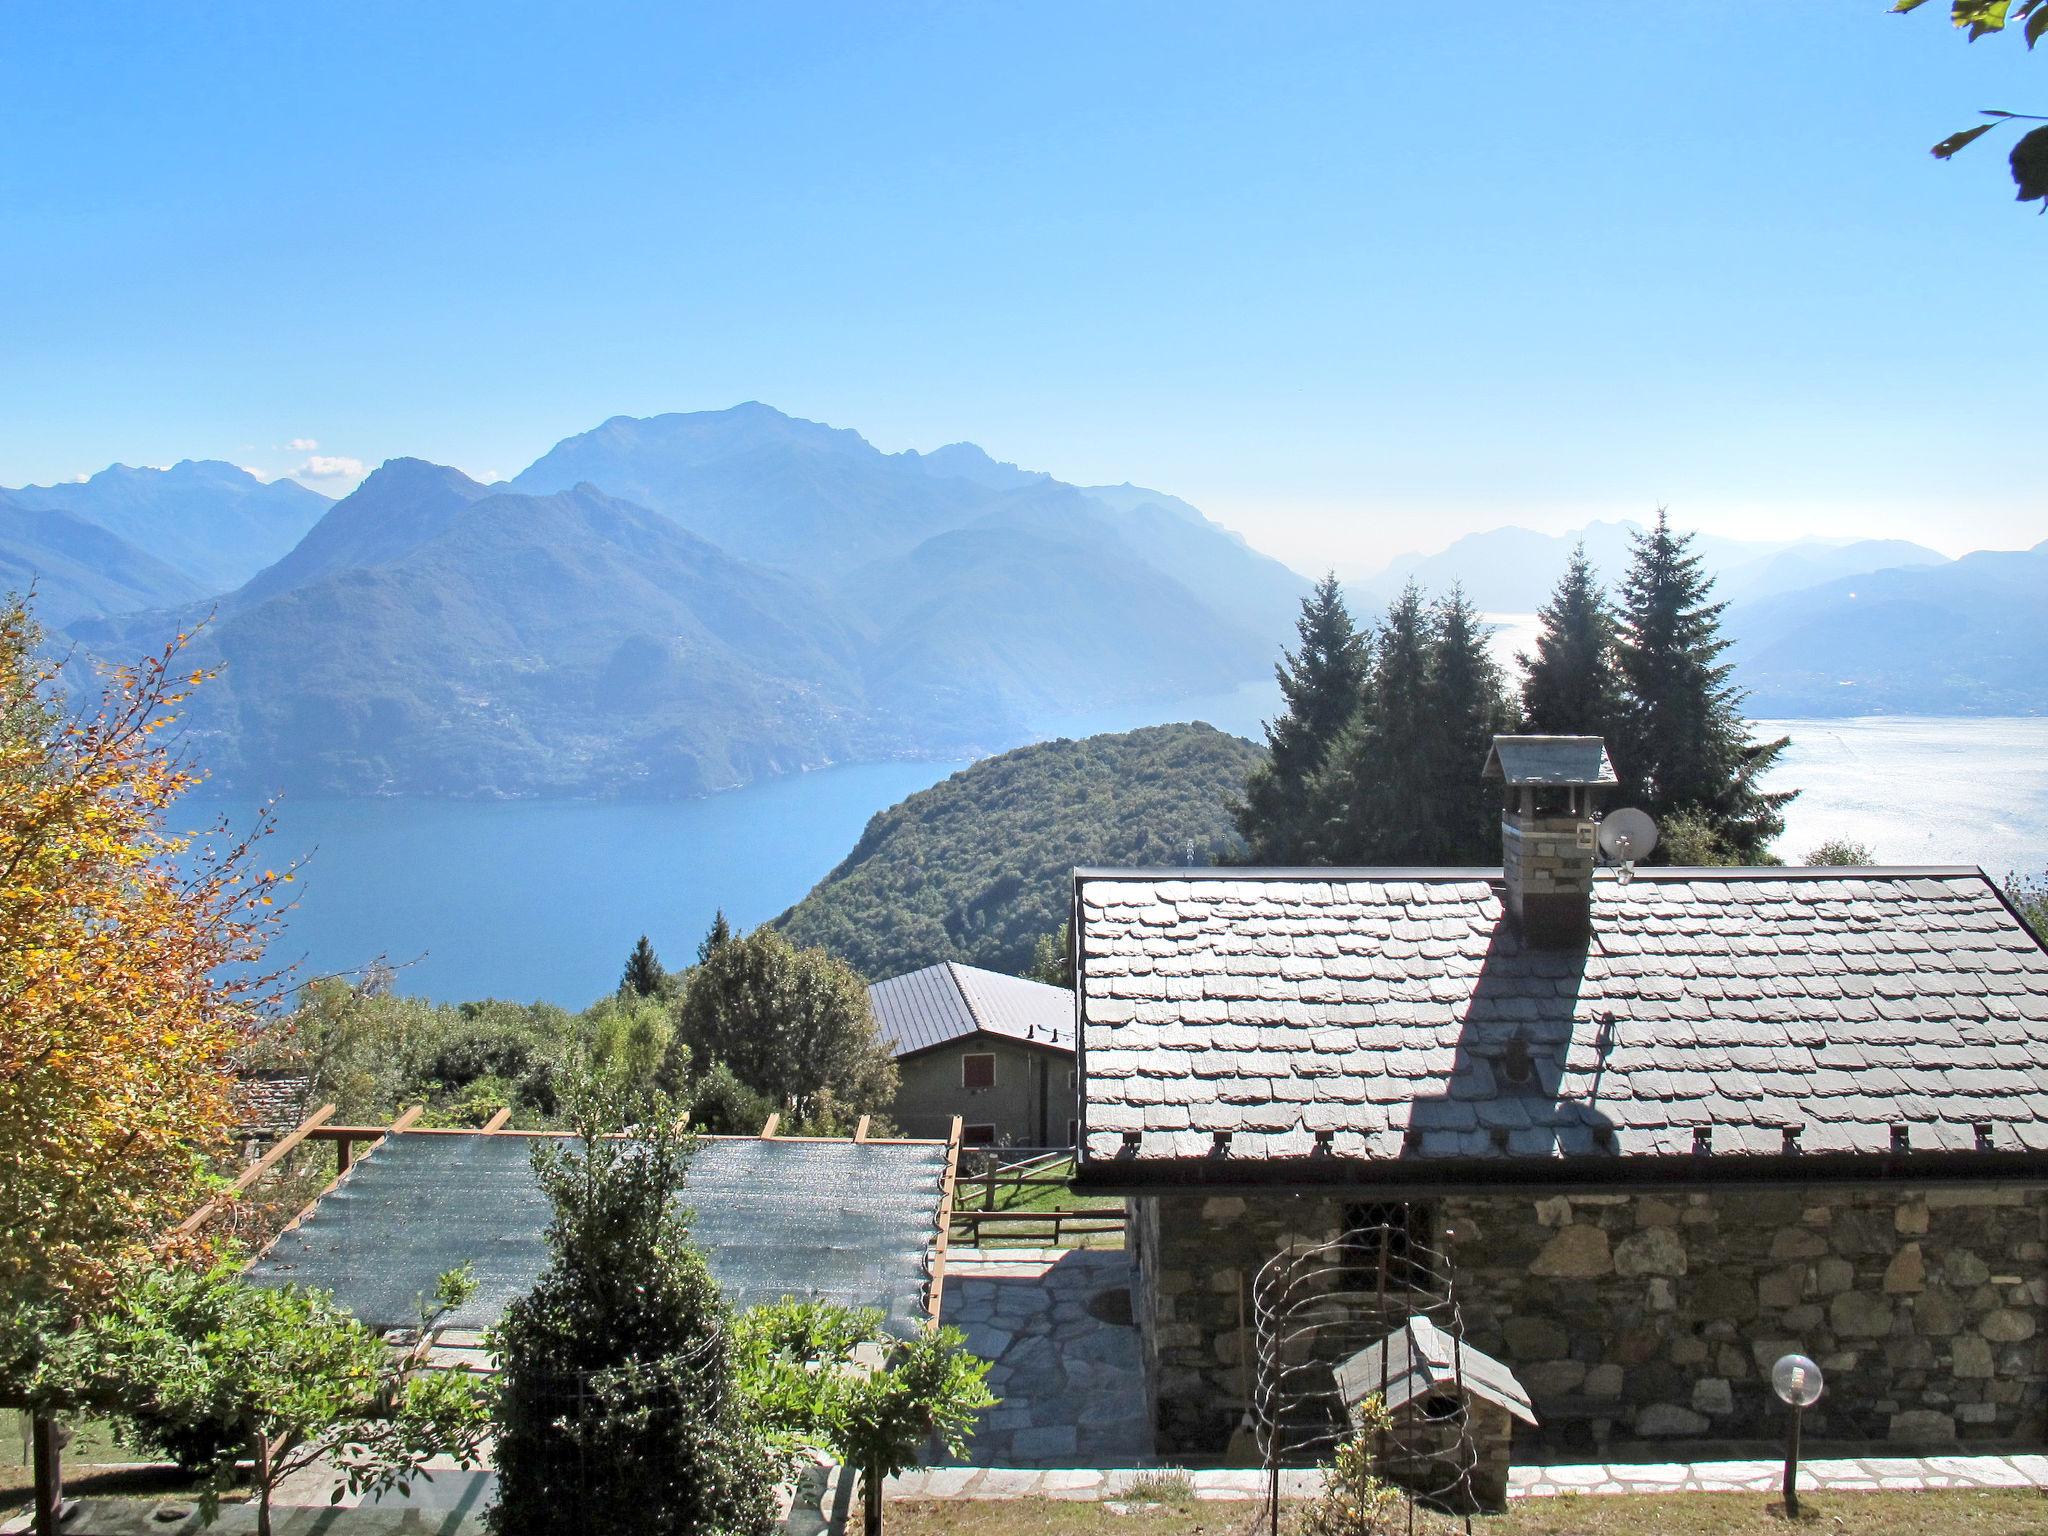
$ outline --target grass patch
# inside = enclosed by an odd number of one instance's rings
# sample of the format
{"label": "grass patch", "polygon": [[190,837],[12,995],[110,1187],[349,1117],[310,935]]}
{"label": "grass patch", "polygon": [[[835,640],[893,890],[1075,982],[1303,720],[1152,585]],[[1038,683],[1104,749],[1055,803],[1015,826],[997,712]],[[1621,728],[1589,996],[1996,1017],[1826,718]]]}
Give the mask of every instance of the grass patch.
{"label": "grass patch", "polygon": [[[1975,1491],[1809,1493],[1801,1497],[1801,1518],[1793,1525],[1784,1519],[1774,1494],[1750,1493],[1578,1496],[1515,1501],[1507,1515],[1474,1519],[1478,1536],[1787,1536],[1796,1531],[1822,1536],[2041,1536],[2048,1531],[2048,1493],[2033,1489]],[[1266,1528],[1256,1504],[1188,1501],[1119,1515],[1099,1504],[1026,1499],[1010,1501],[908,1501],[889,1505],[890,1536],[1108,1536],[1262,1536]],[[1464,1530],[1463,1521],[1424,1516],[1416,1521],[1417,1536],[1451,1536]],[[1295,1528],[1291,1510],[1281,1523],[1283,1533]]]}
{"label": "grass patch", "polygon": [[[62,1458],[67,1496],[129,1495],[155,1497],[192,1490],[194,1481],[170,1466],[124,1467],[120,1464],[147,1461],[148,1454],[119,1440],[108,1420],[86,1418],[69,1421],[73,1437]],[[29,1507],[33,1496],[33,1463],[21,1415],[8,1411],[0,1414],[0,1513]]]}

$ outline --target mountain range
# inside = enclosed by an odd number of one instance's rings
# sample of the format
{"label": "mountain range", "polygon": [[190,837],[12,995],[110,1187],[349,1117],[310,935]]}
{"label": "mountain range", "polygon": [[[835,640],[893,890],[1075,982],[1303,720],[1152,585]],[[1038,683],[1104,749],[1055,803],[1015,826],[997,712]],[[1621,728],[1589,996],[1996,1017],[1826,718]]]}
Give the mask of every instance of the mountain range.
{"label": "mountain range", "polygon": [[[1364,613],[1381,611],[1411,579],[1426,592],[1442,592],[1456,583],[1482,612],[1533,613],[1548,597],[1576,545],[1583,542],[1592,565],[1613,587],[1628,567],[1633,539],[1647,530],[1639,522],[1601,520],[1562,534],[1547,534],[1514,526],[1466,535],[1436,554],[1400,556],[1379,573],[1347,582],[1347,592]],[[1716,599],[1735,604],[1882,569],[1947,563],[1947,557],[1930,548],[1903,540],[1849,540],[1745,541],[1698,532],[1692,546],[1716,579]]]}
{"label": "mountain range", "polygon": [[749,404],[726,411],[613,422],[560,444],[511,482],[485,487],[451,468],[403,458],[386,463],[260,570],[205,599],[165,585],[146,612],[118,612],[119,591],[67,624],[83,655],[129,656],[197,623],[192,662],[223,672],[187,706],[194,749],[227,788],[481,796],[697,794],[833,762],[907,755],[973,756],[1028,740],[1051,718],[1108,705],[1180,697],[1255,677],[1268,667],[1306,583],[1172,498],[1121,488],[1108,497],[995,462],[967,444],[925,455],[881,453],[858,436]]}
{"label": "mountain range", "polygon": [[61,511],[94,524],[174,571],[200,595],[229,591],[290,551],[332,504],[329,499],[289,479],[266,481],[226,462],[185,460],[166,468],[138,468],[116,464],[83,481],[20,488],[4,493],[24,508]]}
{"label": "mountain range", "polygon": [[[191,701],[184,723],[223,788],[471,796],[694,795],[830,763],[904,756],[975,756],[1035,739],[1078,714],[1215,694],[1268,675],[1307,583],[1177,497],[1131,484],[1082,486],[996,459],[971,443],[886,454],[856,434],[750,403],[723,411],[613,419],[559,443],[511,481],[486,486],[447,466],[394,458],[339,502],[214,461],[108,470],[80,482],[0,491],[0,589],[35,586],[39,615],[81,686],[95,658],[130,659],[197,625],[192,660],[224,674]],[[2048,686],[2028,653],[2043,629],[2042,549],[1957,559],[1902,541],[1748,543],[1701,537],[1753,714],[2032,713],[2048,708]],[[1349,590],[1366,618],[1408,579],[1440,592],[1457,581],[1486,612],[1528,613],[1545,598],[1578,537],[1611,581],[1623,570],[1634,524],[1607,522],[1562,537],[1503,527],[1400,562]]]}
{"label": "mountain range", "polygon": [[[1925,546],[1901,540],[1747,542],[1699,534],[1692,545],[1715,580],[1713,598],[1728,605],[1720,621],[1747,711],[1755,717],[2036,714],[2048,710],[2048,677],[2037,664],[2040,637],[2048,632],[2048,544],[2024,551],[1980,551],[1955,560]],[[1528,615],[1545,602],[1579,541],[1613,593],[1629,563],[1631,542],[1642,524],[1599,522],[1556,536],[1511,526],[1466,536],[1434,555],[1402,557],[1374,576],[1346,583],[1353,606],[1363,616],[1376,616],[1409,580],[1432,594],[1458,584],[1482,611],[1498,615]]]}

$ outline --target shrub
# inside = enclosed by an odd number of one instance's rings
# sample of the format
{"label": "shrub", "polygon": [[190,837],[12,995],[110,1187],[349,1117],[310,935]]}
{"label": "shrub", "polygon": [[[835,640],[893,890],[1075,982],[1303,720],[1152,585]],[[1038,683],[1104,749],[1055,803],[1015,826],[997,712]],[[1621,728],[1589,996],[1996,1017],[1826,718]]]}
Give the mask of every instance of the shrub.
{"label": "shrub", "polygon": [[[533,1166],[555,1211],[547,1236],[551,1259],[530,1293],[509,1305],[492,1341],[500,1363],[497,1433],[498,1499],[489,1520],[498,1536],[524,1536],[575,1529],[625,1536],[765,1536],[772,1526],[772,1488],[778,1469],[761,1437],[743,1418],[728,1317],[677,1203],[693,1146],[673,1100],[597,1076],[579,1084],[568,1102],[575,1141],[535,1147]],[[630,1115],[636,1119],[631,1140],[617,1136]]]}

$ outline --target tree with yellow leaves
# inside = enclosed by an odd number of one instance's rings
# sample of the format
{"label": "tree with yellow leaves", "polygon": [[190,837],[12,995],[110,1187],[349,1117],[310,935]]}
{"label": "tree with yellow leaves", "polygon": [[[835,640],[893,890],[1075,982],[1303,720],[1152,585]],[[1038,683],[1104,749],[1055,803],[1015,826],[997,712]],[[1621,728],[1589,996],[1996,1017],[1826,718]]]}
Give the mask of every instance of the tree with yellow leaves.
{"label": "tree with yellow leaves", "polygon": [[110,670],[96,711],[68,714],[26,602],[0,596],[0,1304],[51,1304],[75,1316],[110,1279],[118,1264],[146,1253],[202,1198],[209,1154],[218,1153],[230,1123],[229,1059],[276,988],[260,963],[277,918],[275,887],[288,877],[256,866],[253,845],[269,828],[265,817],[250,838],[231,838],[223,824],[203,839],[166,830],[169,809],[201,776],[166,745],[178,703],[207,677],[182,665],[183,636],[140,665]]}

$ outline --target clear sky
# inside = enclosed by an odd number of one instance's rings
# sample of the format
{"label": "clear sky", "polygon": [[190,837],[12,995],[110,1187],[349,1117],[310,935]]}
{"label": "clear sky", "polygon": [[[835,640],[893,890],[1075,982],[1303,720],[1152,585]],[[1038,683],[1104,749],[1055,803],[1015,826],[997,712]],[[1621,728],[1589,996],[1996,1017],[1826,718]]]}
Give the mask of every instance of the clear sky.
{"label": "clear sky", "polygon": [[1966,46],[1932,4],[1902,19],[1877,0],[1536,0],[1510,5],[1087,3],[783,4],[91,4],[0,0],[0,485],[65,478],[120,462],[215,456],[345,490],[353,465],[406,453],[509,476],[558,439],[615,414],[720,407],[751,397],[862,432],[888,450],[962,439],[1077,482],[1132,479],[1182,494],[1303,569],[1356,568],[1503,522],[1552,528],[1669,505],[1682,520],[1735,535],[1901,534],[1956,552],[2048,537],[2039,389],[2048,343],[2048,223],[2013,202],[1999,133],[1944,167],[1925,150],[1984,106],[2048,112],[2048,46],[2030,58],[2014,36]]}

